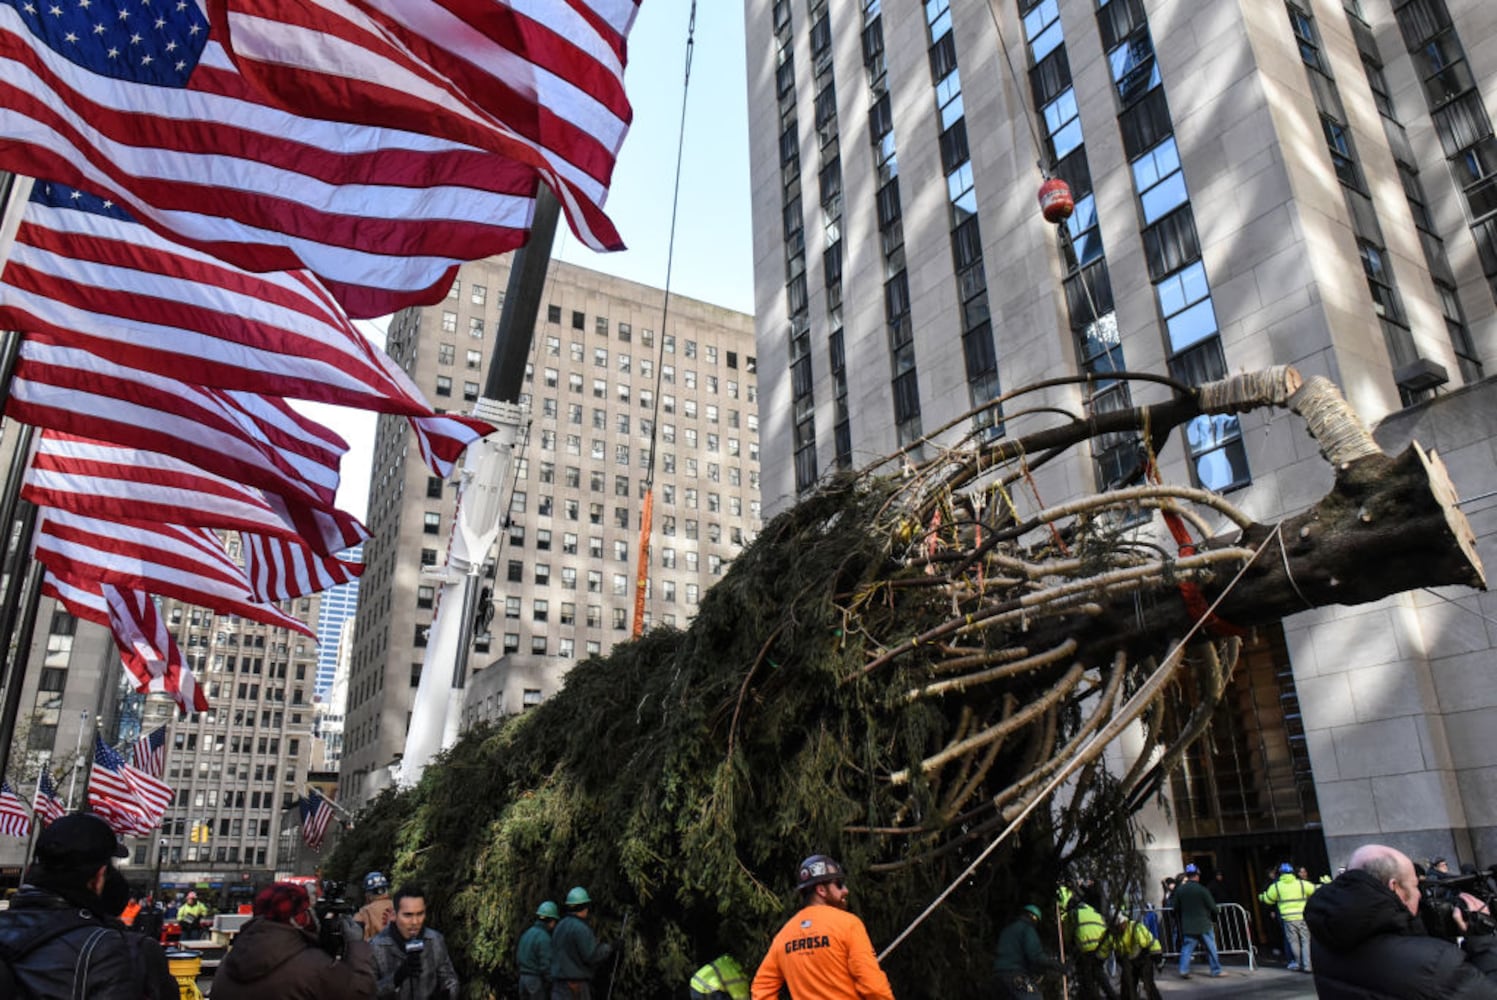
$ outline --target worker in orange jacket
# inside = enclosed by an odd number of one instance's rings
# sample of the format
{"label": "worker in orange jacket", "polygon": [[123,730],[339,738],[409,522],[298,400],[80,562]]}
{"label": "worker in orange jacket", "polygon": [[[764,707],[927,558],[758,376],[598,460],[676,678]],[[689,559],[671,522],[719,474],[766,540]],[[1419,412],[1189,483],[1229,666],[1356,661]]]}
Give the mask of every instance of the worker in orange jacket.
{"label": "worker in orange jacket", "polygon": [[863,922],[848,910],[848,894],[844,869],[838,862],[824,855],[813,855],[800,864],[797,884],[803,906],[777,933],[752,982],[752,1000],[776,1000],[783,985],[794,1000],[894,1000],[890,985],[880,966]]}

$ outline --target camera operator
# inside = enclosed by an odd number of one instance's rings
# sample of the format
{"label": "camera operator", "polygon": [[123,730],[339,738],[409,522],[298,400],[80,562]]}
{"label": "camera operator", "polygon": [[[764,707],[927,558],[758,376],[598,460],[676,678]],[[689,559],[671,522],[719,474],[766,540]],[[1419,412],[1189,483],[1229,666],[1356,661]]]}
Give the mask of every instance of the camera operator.
{"label": "camera operator", "polygon": [[1304,916],[1311,934],[1316,990],[1321,1000],[1436,997],[1458,1000],[1497,1000],[1497,938],[1467,928],[1465,914],[1453,907],[1449,915],[1452,930],[1467,935],[1463,944],[1430,935],[1420,917],[1421,891],[1411,859],[1397,850],[1381,845],[1364,845],[1353,854],[1347,870],[1308,899]]}
{"label": "camera operator", "polygon": [[394,915],[390,923],[372,939],[379,1000],[459,1000],[460,985],[441,933],[425,926],[427,913],[424,888],[408,885],[399,889],[393,897]]}
{"label": "camera operator", "polygon": [[329,911],[324,918],[329,925],[338,924],[336,932],[318,920],[305,888],[293,883],[277,883],[261,891],[252,902],[253,917],[236,936],[232,948],[215,975],[212,992],[216,1000],[374,1000],[376,988],[370,947],[363,941],[361,930],[344,914]]}

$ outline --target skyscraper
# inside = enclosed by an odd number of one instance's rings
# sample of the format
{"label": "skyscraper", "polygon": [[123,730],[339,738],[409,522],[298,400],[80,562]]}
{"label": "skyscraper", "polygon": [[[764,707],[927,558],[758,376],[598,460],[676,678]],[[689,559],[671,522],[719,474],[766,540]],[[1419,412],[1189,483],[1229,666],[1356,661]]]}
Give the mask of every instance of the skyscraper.
{"label": "skyscraper", "polygon": [[[767,510],[789,503],[833,467],[859,467],[903,447],[920,456],[964,433],[1018,434],[1036,425],[1027,415],[982,406],[1006,390],[1056,376],[1094,374],[1091,385],[1050,389],[1023,404],[1092,413],[1158,400],[1162,390],[1107,379],[1114,369],[1167,373],[1189,384],[1284,362],[1335,379],[1364,417],[1375,421],[1479,384],[1497,352],[1497,141],[1490,122],[1497,95],[1497,26],[1479,0],[1163,4],[1132,0],[939,0],[912,5],[865,0],[747,0],[755,280]],[[1167,852],[1204,850],[1226,833],[1242,837],[1236,865],[1252,850],[1336,854],[1374,833],[1419,855],[1497,851],[1497,826],[1478,789],[1497,761],[1466,709],[1435,694],[1464,658],[1492,648],[1490,636],[1462,640],[1481,611],[1406,595],[1363,608],[1317,610],[1261,632],[1246,654],[1228,701],[1250,711],[1218,713],[1214,754],[1202,744],[1183,765]],[[1250,415],[1195,423],[1159,457],[1166,475],[1224,492],[1264,522],[1298,511],[1327,491],[1330,476],[1280,418]],[[1040,476],[1038,487],[1051,502],[1114,483],[1138,445],[1122,438]],[[1076,210],[1059,228],[1042,219],[1035,194],[1047,176],[1067,182]],[[1418,809],[1393,804],[1417,785]]]}
{"label": "skyscraper", "polygon": [[[319,703],[329,697],[337,668],[343,624],[356,613],[360,580],[355,579],[322,592],[317,623],[318,661],[314,695]],[[359,545],[339,555],[342,560],[358,563],[362,562],[363,546]]]}
{"label": "skyscraper", "polygon": [[[492,595],[493,619],[474,641],[470,663],[475,672],[507,656],[525,660],[548,679],[526,689],[541,698],[577,659],[599,654],[629,636],[646,476],[654,475],[655,502],[647,619],[681,626],[759,525],[757,376],[750,316],[674,295],[662,329],[662,291],[553,261],[544,287],[524,393],[532,421],[512,472],[508,523],[482,583]],[[369,529],[345,719],[340,790],[345,799],[373,793],[403,749],[438,587],[420,572],[444,559],[456,498],[455,482],[432,476],[409,443],[404,421],[380,418],[370,490]],[[437,405],[466,413],[481,390],[508,278],[508,257],[464,264],[446,302],[397,314],[390,327],[387,349]]]}

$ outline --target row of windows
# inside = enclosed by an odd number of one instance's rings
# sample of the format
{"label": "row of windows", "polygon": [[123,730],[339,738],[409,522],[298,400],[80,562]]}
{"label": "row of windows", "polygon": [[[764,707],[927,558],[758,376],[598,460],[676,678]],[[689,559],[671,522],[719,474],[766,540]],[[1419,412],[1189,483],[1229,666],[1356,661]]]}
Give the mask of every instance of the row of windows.
{"label": "row of windows", "polygon": [[[1128,407],[1132,402],[1127,383],[1106,380],[1106,374],[1126,368],[1111,296],[1096,204],[1079,119],[1075,116],[1071,73],[1057,8],[1053,3],[1036,5],[1024,18],[1031,59],[1030,80],[1033,100],[1037,108],[1052,107],[1053,113],[1044,116],[1050,148],[1067,150],[1052,166],[1052,175],[1068,182],[1074,201],[1073,213],[1056,232],[1068,273],[1063,286],[1082,373],[1103,376],[1087,385],[1089,407],[1094,414]],[[1093,442],[1093,461],[1099,486],[1106,487],[1120,482],[1132,469],[1138,445],[1136,435],[1117,435]],[[1115,8],[1126,8],[1128,4],[1116,3],[1102,7],[1097,14],[1109,49],[1132,31],[1119,25]]]}

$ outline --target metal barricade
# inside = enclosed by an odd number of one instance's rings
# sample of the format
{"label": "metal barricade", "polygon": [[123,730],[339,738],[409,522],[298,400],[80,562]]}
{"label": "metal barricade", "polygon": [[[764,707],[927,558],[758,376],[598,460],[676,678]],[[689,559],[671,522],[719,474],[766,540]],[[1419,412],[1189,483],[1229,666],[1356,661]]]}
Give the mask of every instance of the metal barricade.
{"label": "metal barricade", "polygon": [[[1248,913],[1242,905],[1234,903],[1219,904],[1214,931],[1214,936],[1219,956],[1241,955],[1245,957],[1250,971],[1256,970],[1256,952]],[[1181,950],[1182,937],[1173,908],[1160,908],[1148,907],[1135,912],[1134,919],[1148,926],[1161,943],[1166,958],[1178,958]],[[1196,954],[1204,954],[1204,949],[1198,949]]]}

